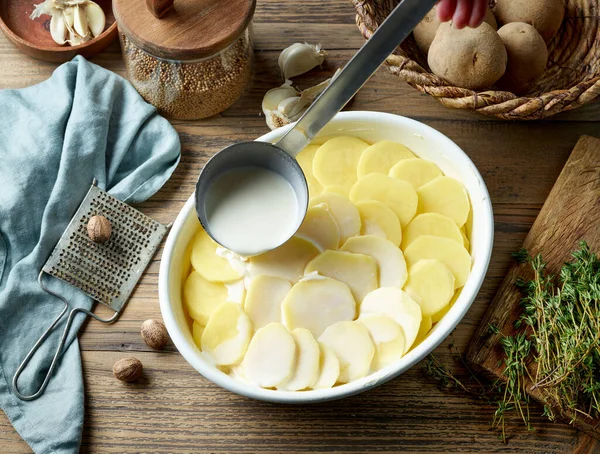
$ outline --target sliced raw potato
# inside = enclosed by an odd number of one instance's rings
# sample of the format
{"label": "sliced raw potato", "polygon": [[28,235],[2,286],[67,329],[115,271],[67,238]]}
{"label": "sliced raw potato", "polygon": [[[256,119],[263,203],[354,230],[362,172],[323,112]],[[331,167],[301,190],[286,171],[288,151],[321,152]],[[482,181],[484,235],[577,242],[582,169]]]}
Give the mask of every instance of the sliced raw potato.
{"label": "sliced raw potato", "polygon": [[361,178],[355,183],[350,192],[350,200],[355,203],[368,200],[376,200],[381,202],[388,206],[398,217],[402,228],[408,224],[415,214],[417,210],[418,200],[417,193],[411,184],[385,175],[377,174],[370,174]]}
{"label": "sliced raw potato", "polygon": [[240,279],[242,276],[231,267],[228,260],[217,255],[216,251],[219,246],[203,229],[194,236],[191,257],[192,267],[205,279],[212,282],[229,282]]}
{"label": "sliced raw potato", "polygon": [[298,281],[303,274],[306,264],[319,254],[319,250],[312,242],[302,238],[294,236],[284,244],[275,249],[251,258],[250,257],[249,273],[251,276],[268,275],[282,278],[294,283]]}
{"label": "sliced raw potato", "polygon": [[369,371],[372,360],[375,353],[375,349],[368,331],[365,326],[353,321],[341,321],[329,326],[319,338],[319,342],[323,344],[332,350],[339,360],[340,370],[338,381],[342,383],[348,383],[354,380],[364,377]]}
{"label": "sliced raw potato", "polygon": [[404,334],[405,346],[405,352],[409,350],[415,340],[421,324],[422,315],[420,306],[405,292],[395,287],[382,287],[366,295],[360,307],[360,317],[369,314],[379,314],[388,316],[399,324]]}
{"label": "sliced raw potato", "polygon": [[402,232],[398,218],[392,210],[386,205],[379,201],[372,200],[370,201],[360,201],[355,203],[360,215],[362,227],[360,233],[363,235],[373,235],[385,238],[391,241],[396,245],[399,246],[402,239]]}
{"label": "sliced raw potato", "polygon": [[322,145],[318,149],[314,157],[313,164],[313,172],[315,177],[324,188],[330,185],[339,185],[349,187],[353,185],[357,178],[357,165],[362,152],[370,146],[368,144],[357,138],[349,136],[339,136],[328,140]]}
{"label": "sliced raw potato", "polygon": [[451,270],[439,260],[429,259],[424,259],[415,263],[409,268],[407,281],[404,289],[421,307],[422,312],[424,316],[431,316],[446,307],[454,294],[455,288],[455,278]]}
{"label": "sliced raw potato", "polygon": [[314,156],[320,145],[311,145],[306,146],[296,157],[297,160],[305,175],[308,185],[310,198],[321,193],[323,189],[321,185],[314,176],[313,171],[313,162]]}
{"label": "sliced raw potato", "polygon": [[282,303],[292,286],[288,280],[278,277],[266,275],[259,275],[252,279],[249,285],[244,305],[244,310],[250,318],[253,324],[254,329],[257,330],[270,323],[275,322],[281,322],[282,318]]}
{"label": "sliced raw potato", "polygon": [[376,351],[371,365],[371,369],[378,370],[396,361],[401,358],[406,350],[404,336],[402,329],[399,324],[386,315],[366,315],[359,318],[357,322],[363,324],[367,329],[375,346]]}
{"label": "sliced raw potato", "polygon": [[432,327],[433,323],[431,316],[423,316],[421,324],[414,343],[412,347],[414,349],[418,345],[426,338]]}
{"label": "sliced raw potato", "polygon": [[328,347],[321,343],[319,343],[320,350],[319,373],[318,377],[311,387],[313,389],[324,389],[333,387],[339,378],[340,368],[339,360],[333,351]]}
{"label": "sliced raw potato", "polygon": [[285,298],[282,305],[283,318],[286,326],[291,330],[302,328],[308,329],[315,337],[320,336],[327,326],[343,320],[353,320],[356,315],[356,303],[348,285],[333,279],[324,277],[316,279],[304,280],[294,285]]}
{"label": "sliced raw potato", "polygon": [[433,162],[418,158],[411,159],[406,159],[399,162],[390,169],[389,176],[401,180],[409,182],[413,186],[415,190],[432,180],[444,174],[440,170]]}
{"label": "sliced raw potato", "polygon": [[201,338],[201,348],[203,353],[217,366],[229,366],[237,364],[243,359],[252,335],[252,325],[250,319],[243,311],[239,304],[226,302],[222,304],[214,310],[209,319]]}
{"label": "sliced raw potato", "polygon": [[461,226],[460,232],[463,239],[463,244],[465,248],[468,251],[470,251],[470,242],[465,231],[466,230],[464,224],[462,228]]}
{"label": "sliced raw potato", "polygon": [[186,280],[183,290],[184,305],[190,317],[203,325],[206,325],[212,313],[218,306],[227,301],[228,297],[228,292],[226,287],[221,283],[210,282],[201,277],[199,273],[192,271]]}
{"label": "sliced raw potato", "polygon": [[250,342],[243,363],[243,376],[252,383],[265,388],[276,387],[289,379],[294,372],[297,357],[296,344],[291,333],[281,323],[270,323],[257,331]]}
{"label": "sliced raw potato", "polygon": [[324,187],[323,192],[340,194],[346,197],[350,196],[349,195],[350,188],[349,186],[335,185],[329,185],[329,186]]}
{"label": "sliced raw potato", "polygon": [[463,238],[459,229],[454,221],[449,217],[436,213],[427,213],[417,215],[406,227],[403,231],[402,249],[406,249],[414,240],[423,235],[430,235],[452,239],[458,243],[463,245]]}
{"label": "sliced raw potato", "polygon": [[306,216],[296,235],[313,242],[322,250],[329,249],[338,249],[340,236],[338,227],[332,215],[326,206],[323,204],[310,207],[307,211]]}
{"label": "sliced raw potato", "polygon": [[378,274],[376,261],[371,256],[342,251],[333,251],[329,250],[320,254],[307,264],[305,272],[307,274],[317,271],[320,275],[329,277],[336,280],[344,283],[349,287],[356,302],[360,303],[368,293],[377,288],[378,284]]}
{"label": "sliced raw potato", "polygon": [[462,227],[467,220],[470,209],[470,204],[467,192],[462,183],[453,178],[445,176],[440,176],[420,187],[417,192],[419,200],[419,213],[438,213],[446,216],[454,220],[458,227]]}
{"label": "sliced raw potato", "polygon": [[278,389],[293,391],[297,391],[311,387],[319,377],[320,350],[318,344],[311,332],[302,328],[293,330],[292,335],[296,344],[297,359],[294,372],[290,378],[282,384],[278,386]]}
{"label": "sliced raw potato", "polygon": [[245,279],[239,279],[239,280],[231,282],[224,284],[228,292],[227,301],[237,303],[243,305],[245,298],[246,294]]}
{"label": "sliced raw potato", "polygon": [[471,259],[470,255],[463,245],[453,240],[446,238],[429,235],[422,235],[410,244],[404,251],[404,256],[409,268],[421,260],[430,259],[438,260],[451,270],[455,278],[455,288],[459,288],[465,285],[469,275],[471,267]]}
{"label": "sliced raw potato", "polygon": [[372,235],[366,235],[349,238],[340,250],[367,255],[373,258],[377,262],[379,273],[379,287],[395,287],[402,288],[407,278],[407,269],[405,260],[401,250],[395,244],[389,240]]}
{"label": "sliced raw potato", "polygon": [[439,311],[431,316],[432,322],[433,323],[437,323],[447,314],[451,307],[450,303],[444,307]]}
{"label": "sliced raw potato", "polygon": [[322,205],[326,206],[329,210],[335,221],[338,227],[340,236],[340,245],[344,243],[347,238],[360,234],[361,224],[360,215],[356,207],[347,197],[334,193],[328,193],[324,192],[318,196],[310,199],[309,204],[310,207]]}
{"label": "sliced raw potato", "polygon": [[390,141],[386,140],[378,142],[364,150],[359,160],[357,167],[357,177],[361,178],[366,175],[372,173],[379,173],[387,175],[392,167],[401,160],[415,158],[415,155],[404,145]]}
{"label": "sliced raw potato", "polygon": [[201,338],[204,331],[204,325],[201,324],[196,321],[194,321],[192,327],[192,335],[194,342],[199,349],[201,348]]}

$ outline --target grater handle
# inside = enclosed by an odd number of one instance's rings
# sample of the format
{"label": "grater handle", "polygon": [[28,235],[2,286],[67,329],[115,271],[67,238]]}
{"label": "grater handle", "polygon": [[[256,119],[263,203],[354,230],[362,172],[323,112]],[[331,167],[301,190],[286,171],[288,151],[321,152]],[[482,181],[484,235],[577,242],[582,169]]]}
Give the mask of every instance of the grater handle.
{"label": "grater handle", "polygon": [[20,399],[24,401],[28,401],[35,400],[43,394],[47,386],[56,366],[64,345],[70,328],[75,316],[79,312],[84,313],[103,323],[111,323],[121,314],[117,311],[110,319],[102,319],[92,312],[83,308],[75,308],[70,311],[68,319],[50,366],[39,389],[33,394],[29,395],[25,395],[20,392],[18,388],[18,379],[35,353],[48,337],[54,328],[67,312],[68,308],[68,302],[60,295],[48,289],[42,282],[43,271],[41,271],[38,277],[38,282],[41,288],[46,292],[60,299],[64,304],[63,309],[44,333],[40,337],[19,366],[13,377],[12,384],[14,394]]}

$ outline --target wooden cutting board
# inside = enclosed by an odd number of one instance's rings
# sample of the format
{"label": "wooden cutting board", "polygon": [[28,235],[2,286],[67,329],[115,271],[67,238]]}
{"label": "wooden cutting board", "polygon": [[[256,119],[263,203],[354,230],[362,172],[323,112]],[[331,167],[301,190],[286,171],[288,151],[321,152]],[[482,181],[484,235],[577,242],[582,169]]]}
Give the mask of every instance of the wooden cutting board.
{"label": "wooden cutting board", "polygon": [[[564,262],[570,260],[572,251],[577,249],[579,241],[585,240],[593,252],[600,253],[600,139],[583,135],[577,143],[523,244],[532,256],[541,254],[548,265],[548,271],[554,274],[558,272]],[[499,343],[500,334],[489,333],[489,324],[497,326],[502,334],[509,335],[515,334],[514,323],[522,312],[519,303],[522,296],[515,286],[516,278],[531,278],[530,266],[514,264],[506,276],[471,341],[466,358],[475,366],[497,377],[502,377],[504,353]],[[600,440],[600,420],[588,420],[578,416],[575,426]],[[528,393],[537,400],[542,400],[539,391],[528,388]],[[567,414],[562,416],[570,421],[572,415]]]}

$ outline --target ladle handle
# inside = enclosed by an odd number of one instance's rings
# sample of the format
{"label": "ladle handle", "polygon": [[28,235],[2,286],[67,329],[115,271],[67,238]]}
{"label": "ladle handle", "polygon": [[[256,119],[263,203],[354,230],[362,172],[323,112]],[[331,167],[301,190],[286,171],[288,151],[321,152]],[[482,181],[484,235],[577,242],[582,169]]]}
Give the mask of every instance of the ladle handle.
{"label": "ladle handle", "polygon": [[389,15],[372,36],[353,57],[298,121],[295,125],[276,145],[294,158],[310,141],[350,100],[385,60],[410,33],[414,28],[433,7],[438,0],[402,0]]}

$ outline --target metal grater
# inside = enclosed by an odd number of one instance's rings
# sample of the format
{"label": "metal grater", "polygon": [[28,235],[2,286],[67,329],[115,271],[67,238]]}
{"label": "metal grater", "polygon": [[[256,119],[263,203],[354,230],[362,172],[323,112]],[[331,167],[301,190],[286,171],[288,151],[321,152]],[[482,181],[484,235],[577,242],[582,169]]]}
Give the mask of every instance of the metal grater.
{"label": "metal grater", "polygon": [[[43,394],[55,368],[75,315],[80,311],[103,323],[111,323],[116,320],[167,231],[168,227],[153,220],[142,213],[98,188],[95,180],[38,276],[38,283],[43,290],[64,302],[64,308],[38,340],[17,369],[12,381],[13,391],[17,397],[25,401],[33,400]],[[46,287],[43,281],[44,274],[55,277],[79,289],[96,301],[106,305],[113,309],[116,313],[106,320],[83,308],[75,308],[70,311],[66,325],[50,366],[39,389],[34,394],[24,395],[19,390],[18,379],[34,354],[49,336],[54,328],[67,312],[69,306],[65,298]],[[104,244],[95,243],[88,237],[87,224],[93,215],[102,215],[110,221],[112,229],[110,239]]]}
{"label": "metal grater", "polygon": [[[130,206],[93,185],[84,199],[42,270],[49,275],[56,277],[83,291],[93,299],[110,307],[118,313],[123,307],[167,231],[167,227],[157,222]],[[112,228],[110,240],[103,244],[94,243],[87,234],[87,225],[90,218],[95,215],[103,215],[110,221]]]}

